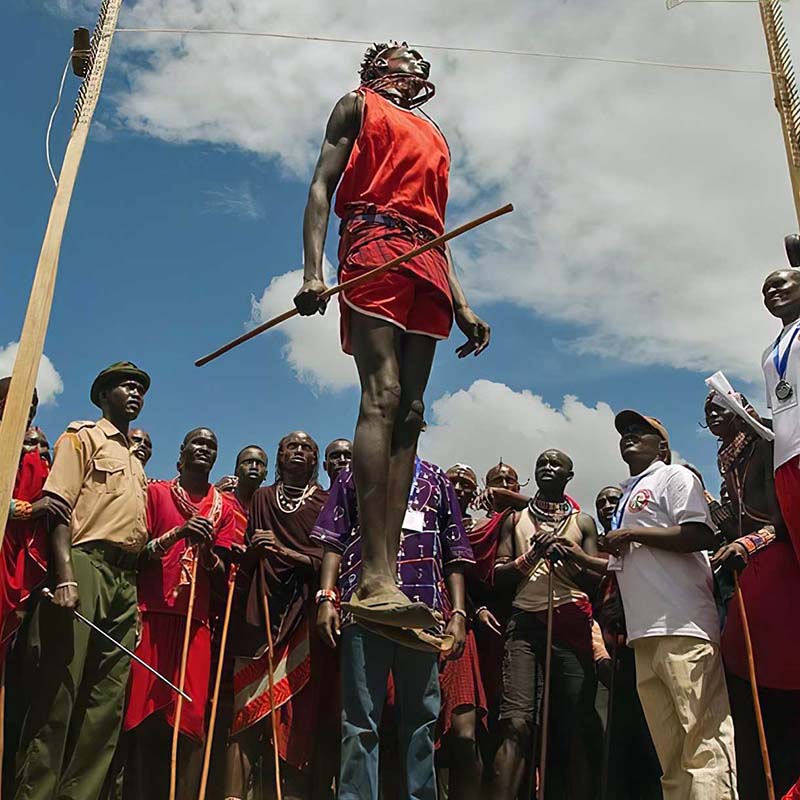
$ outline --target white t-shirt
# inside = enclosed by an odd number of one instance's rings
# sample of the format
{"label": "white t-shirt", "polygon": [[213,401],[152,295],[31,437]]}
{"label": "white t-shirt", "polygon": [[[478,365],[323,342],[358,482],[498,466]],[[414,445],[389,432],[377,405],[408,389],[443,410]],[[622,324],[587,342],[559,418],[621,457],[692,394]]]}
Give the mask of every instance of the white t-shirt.
{"label": "white t-shirt", "polygon": [[[762,367],[765,380],[767,405],[772,411],[775,436],[774,449],[774,465],[775,471],[782,465],[800,454],[800,406],[798,402],[800,395],[800,331],[797,336],[789,352],[787,367],[784,378],[792,387],[794,391],[791,397],[784,401],[779,400],[774,391],[780,379],[773,360],[774,340],[764,352],[762,360]],[[779,353],[783,355],[792,338],[795,329],[800,322],[794,322],[784,328],[780,336]]]}
{"label": "white t-shirt", "polygon": [[[623,556],[621,568],[617,574],[626,619],[629,642],[642,637],[673,635],[689,636],[720,643],[720,623],[713,595],[713,576],[706,552],[674,553],[633,542]],[[619,527],[666,527],[693,522],[711,523],[709,510],[699,479],[685,467],[656,461],[642,473],[622,482],[621,489],[626,493],[633,486]]]}

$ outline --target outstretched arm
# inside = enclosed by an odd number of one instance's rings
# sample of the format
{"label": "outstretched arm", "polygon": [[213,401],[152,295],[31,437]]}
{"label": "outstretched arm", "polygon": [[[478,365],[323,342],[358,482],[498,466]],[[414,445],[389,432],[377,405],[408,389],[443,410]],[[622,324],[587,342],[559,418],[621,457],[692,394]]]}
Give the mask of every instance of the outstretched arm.
{"label": "outstretched arm", "polygon": [[303,229],[304,251],[304,276],[302,288],[295,298],[295,304],[301,315],[310,315],[325,309],[318,296],[326,289],[323,278],[323,255],[332,197],[346,166],[360,128],[363,99],[358,93],[352,92],[340,99],[334,108],[328,122],[324,139],[311,183],[304,215]]}

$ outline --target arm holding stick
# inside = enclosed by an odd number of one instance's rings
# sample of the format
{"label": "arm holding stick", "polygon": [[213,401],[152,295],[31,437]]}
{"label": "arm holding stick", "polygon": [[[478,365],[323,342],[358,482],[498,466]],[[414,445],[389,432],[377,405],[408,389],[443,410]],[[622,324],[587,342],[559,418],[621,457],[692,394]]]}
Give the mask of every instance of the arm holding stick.
{"label": "arm holding stick", "polygon": [[322,269],[324,248],[332,197],[346,166],[359,130],[363,100],[358,93],[352,92],[339,99],[330,117],[310,188],[303,223],[304,257],[304,269],[303,284],[294,301],[298,312],[304,316],[325,312],[327,299],[322,296],[329,290],[325,283]]}

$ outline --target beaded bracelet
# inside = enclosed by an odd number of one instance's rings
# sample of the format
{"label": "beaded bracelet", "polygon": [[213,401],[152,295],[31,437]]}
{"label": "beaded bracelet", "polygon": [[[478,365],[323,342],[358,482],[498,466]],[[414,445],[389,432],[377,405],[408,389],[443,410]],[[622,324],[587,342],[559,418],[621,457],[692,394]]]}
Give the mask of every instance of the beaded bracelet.
{"label": "beaded bracelet", "polygon": [[773,526],[765,526],[757,531],[735,540],[744,547],[748,556],[752,555],[762,549],[775,540],[776,536]]}
{"label": "beaded bracelet", "polygon": [[532,549],[521,555],[514,560],[514,565],[517,570],[521,572],[530,571],[534,566],[536,562],[539,558],[539,554]]}
{"label": "beaded bracelet", "polygon": [[11,519],[16,519],[25,520],[30,518],[32,514],[32,505],[30,502],[16,499],[12,499],[10,510]]}
{"label": "beaded bracelet", "polygon": [[324,602],[332,602],[335,606],[338,601],[338,594],[335,590],[329,589],[319,589],[315,596],[315,602],[318,606]]}
{"label": "beaded bracelet", "polygon": [[462,609],[452,609],[451,614],[452,616],[459,615],[463,617],[465,621],[468,619],[466,612]]}

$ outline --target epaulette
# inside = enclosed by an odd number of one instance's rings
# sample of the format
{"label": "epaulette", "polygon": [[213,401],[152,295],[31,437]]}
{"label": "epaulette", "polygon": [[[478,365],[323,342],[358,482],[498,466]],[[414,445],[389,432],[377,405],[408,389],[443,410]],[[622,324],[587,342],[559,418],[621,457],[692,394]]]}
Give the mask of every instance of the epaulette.
{"label": "epaulette", "polygon": [[74,433],[82,429],[96,426],[97,422],[90,420],[81,420],[77,421],[74,421],[69,424],[66,429],[66,432]]}

